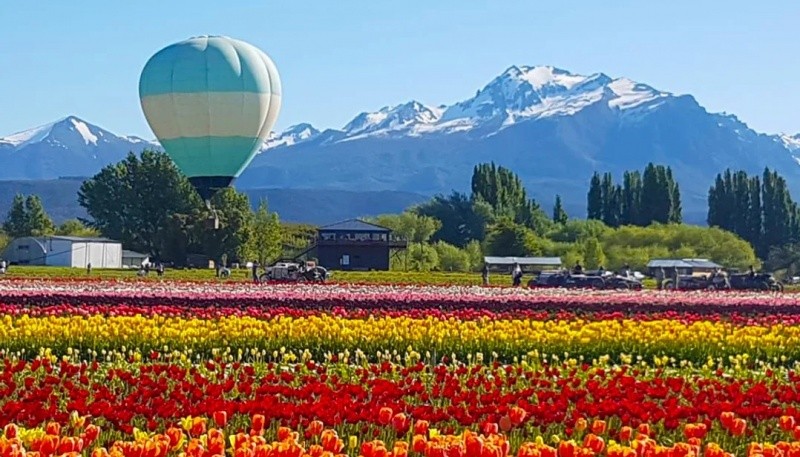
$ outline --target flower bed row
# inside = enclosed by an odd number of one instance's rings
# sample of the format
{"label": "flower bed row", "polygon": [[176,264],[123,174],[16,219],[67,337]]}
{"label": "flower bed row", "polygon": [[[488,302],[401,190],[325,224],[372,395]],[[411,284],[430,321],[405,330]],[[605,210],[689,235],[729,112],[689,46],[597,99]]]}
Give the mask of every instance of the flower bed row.
{"label": "flower bed row", "polygon": [[652,312],[689,311],[699,314],[760,313],[800,314],[800,295],[732,292],[682,292],[660,291],[629,292],[550,289],[540,290],[501,288],[414,286],[298,285],[206,284],[169,282],[161,283],[133,284],[104,281],[89,283],[78,283],[47,281],[0,282],[0,294],[6,304],[27,305],[130,305],[153,306],[166,305],[204,307],[212,306],[265,307],[273,306],[300,309],[330,309],[336,307],[356,307],[367,310],[440,308],[450,310],[465,309],[487,309],[497,311],[551,311],[648,313]]}
{"label": "flower bed row", "polygon": [[[334,429],[326,428],[321,421],[313,421],[299,433],[283,426],[274,431],[266,429],[263,415],[253,415],[247,432],[225,432],[229,417],[223,412],[216,412],[211,419],[203,417],[189,417],[159,433],[138,431],[107,443],[101,443],[100,428],[79,416],[66,427],[52,421],[42,428],[25,429],[13,424],[7,424],[0,440],[0,453],[4,456],[34,456],[41,457],[90,455],[94,457],[165,457],[172,454],[187,457],[213,457],[229,455],[240,457],[403,457],[411,456],[432,457],[563,457],[586,456],[630,457],[645,456],[691,457],[733,457],[720,444],[708,439],[708,430],[701,424],[688,424],[684,429],[685,439],[669,444],[661,444],[651,436],[651,429],[645,424],[634,430],[624,426],[620,431],[621,443],[607,437],[608,427],[603,421],[593,421],[589,429],[574,438],[551,437],[548,443],[541,435],[532,441],[522,441],[495,430],[479,433],[467,430],[457,435],[443,435],[423,421],[410,421],[402,413],[392,416],[392,410],[385,409],[388,425],[407,424],[406,436],[395,436],[391,441],[353,435],[342,437]],[[743,450],[746,457],[771,456],[795,456],[800,454],[800,442],[787,440],[774,443],[750,442]],[[743,422],[736,417],[728,419],[730,434],[740,436]]]}
{"label": "flower bed row", "polygon": [[[408,455],[433,455],[420,442],[473,429],[502,440],[503,455],[538,455],[531,448],[553,455],[572,456],[562,445],[591,448],[593,455],[629,455],[612,453],[614,442],[637,449],[634,440],[655,438],[664,443],[683,443],[692,446],[720,446],[740,454],[754,439],[776,443],[800,439],[797,378],[792,371],[773,372],[761,377],[704,376],[690,371],[669,373],[652,369],[545,366],[534,367],[489,365],[399,365],[386,363],[363,366],[307,363],[294,366],[205,363],[199,366],[175,364],[105,365],[51,363],[47,358],[28,363],[5,360],[0,378],[4,387],[0,400],[0,426],[5,426],[5,439],[21,438],[20,444],[45,456],[83,451],[99,437],[100,444],[112,447],[115,439],[149,440],[164,433],[172,444],[159,456],[182,449],[181,434],[187,442],[207,433],[205,417],[214,417],[214,424],[238,435],[229,442],[234,448],[241,437],[270,436],[280,443],[297,430],[310,443],[324,447],[307,453],[321,457],[320,451],[358,455],[357,446],[329,438],[336,448],[322,444],[323,425],[362,443],[360,455],[379,455],[365,449],[373,439],[408,443]],[[69,424],[76,440],[32,443],[46,435],[59,435],[59,426],[50,424],[43,430],[29,430],[50,422]],[[447,439],[466,447],[471,433]],[[87,418],[105,433],[84,428]],[[533,437],[547,436],[550,447]],[[8,423],[27,427],[23,432]],[[185,431],[172,429],[180,423]],[[470,452],[455,455],[484,455]],[[201,446],[208,450],[208,438]],[[9,443],[0,438],[0,447]]]}
{"label": "flower bed row", "polygon": [[196,354],[207,356],[217,351],[270,353],[283,347],[296,352],[307,350],[317,358],[328,352],[360,351],[372,358],[379,351],[404,351],[408,348],[435,354],[464,356],[471,353],[498,353],[501,359],[508,361],[534,350],[554,354],[570,353],[574,357],[595,358],[608,354],[627,354],[649,358],[665,356],[702,363],[709,357],[726,357],[745,353],[754,359],[769,360],[782,356],[791,361],[800,359],[800,325],[770,324],[742,325],[725,321],[640,320],[636,319],[588,320],[478,319],[474,320],[398,317],[374,317],[355,319],[325,314],[298,317],[282,316],[265,319],[244,315],[234,315],[211,319],[206,318],[128,315],[48,316],[37,317],[4,315],[0,327],[0,348],[8,352],[27,351],[28,355],[40,347],[49,347],[58,354],[65,354],[69,348],[85,351],[117,350],[124,347],[145,353],[165,347],[192,351]]}

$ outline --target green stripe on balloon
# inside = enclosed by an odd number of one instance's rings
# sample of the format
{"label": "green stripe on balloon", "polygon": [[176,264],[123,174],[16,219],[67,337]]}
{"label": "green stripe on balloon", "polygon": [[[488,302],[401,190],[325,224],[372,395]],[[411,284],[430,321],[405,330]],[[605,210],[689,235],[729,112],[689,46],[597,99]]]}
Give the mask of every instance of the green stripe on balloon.
{"label": "green stripe on balloon", "polygon": [[223,176],[238,177],[254,155],[261,143],[258,138],[246,137],[198,137],[196,138],[180,138],[161,141],[162,146],[178,167],[187,177],[210,176]]}

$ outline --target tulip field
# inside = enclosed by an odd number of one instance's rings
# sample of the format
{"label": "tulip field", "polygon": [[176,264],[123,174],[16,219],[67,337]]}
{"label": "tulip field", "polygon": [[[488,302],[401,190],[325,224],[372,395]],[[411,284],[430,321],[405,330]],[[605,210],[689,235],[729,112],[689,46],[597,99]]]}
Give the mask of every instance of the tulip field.
{"label": "tulip field", "polygon": [[106,456],[125,457],[340,457],[458,456],[463,457],[565,457],[800,456],[800,293],[536,290],[499,287],[379,284],[255,285],[243,282],[138,281],[8,278],[0,281],[0,457]]}

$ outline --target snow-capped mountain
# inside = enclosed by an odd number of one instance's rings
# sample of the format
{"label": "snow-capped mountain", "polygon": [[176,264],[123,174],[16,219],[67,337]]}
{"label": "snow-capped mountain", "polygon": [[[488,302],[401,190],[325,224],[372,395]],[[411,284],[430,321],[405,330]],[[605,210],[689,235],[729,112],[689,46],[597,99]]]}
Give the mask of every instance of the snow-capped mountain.
{"label": "snow-capped mountain", "polygon": [[94,174],[105,165],[119,161],[131,151],[138,152],[148,148],[160,148],[159,144],[136,137],[119,136],[86,122],[75,116],[69,116],[51,123],[0,138],[0,179],[52,179],[64,176],[89,176]]}
{"label": "snow-capped mountain", "polygon": [[[570,115],[598,103],[627,114],[654,108],[673,95],[625,78],[613,79],[601,72],[587,76],[573,74],[551,66],[523,67],[512,66],[477,92],[474,97],[449,106],[429,107],[415,100],[391,107],[387,106],[375,112],[362,112],[342,128],[338,141],[348,141],[369,136],[415,136],[475,131],[484,136],[493,135],[502,129],[519,122],[561,115]],[[268,143],[266,148],[282,146],[282,143]]]}
{"label": "snow-capped mountain", "polygon": [[280,146],[290,146],[299,142],[316,138],[321,133],[308,123],[301,123],[290,127],[280,134],[275,134],[273,131],[262,148],[262,150]]}
{"label": "snow-capped mountain", "polygon": [[783,134],[779,136],[780,141],[784,144],[787,149],[794,151],[800,150],[800,133],[793,135]]}
{"label": "snow-capped mountain", "polygon": [[[609,171],[618,175],[625,170],[641,169],[650,161],[671,166],[682,188],[684,212],[691,220],[702,221],[705,215],[707,192],[716,174],[729,167],[759,173],[767,166],[785,175],[796,196],[800,196],[800,135],[768,135],[754,131],[734,115],[708,112],[690,95],[676,95],[630,79],[598,73],[581,75],[550,66],[511,66],[470,97],[449,105],[433,106],[413,101],[358,114],[341,129],[320,129],[301,123],[268,138],[259,154],[236,182],[239,188],[306,188],[374,191],[389,190],[431,194],[456,190],[468,191],[473,165],[490,160],[517,171],[535,198],[548,205],[558,192],[573,215],[584,215],[588,182],[593,171]],[[104,164],[121,159],[128,151],[155,147],[154,143],[131,137],[119,137],[72,116],[61,121],[0,139],[0,179],[34,179],[72,175],[91,176]]]}

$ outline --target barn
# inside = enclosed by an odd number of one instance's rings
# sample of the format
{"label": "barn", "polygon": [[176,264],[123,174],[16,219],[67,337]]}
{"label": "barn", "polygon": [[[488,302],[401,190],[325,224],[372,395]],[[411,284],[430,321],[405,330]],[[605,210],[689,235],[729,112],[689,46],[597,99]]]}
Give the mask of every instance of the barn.
{"label": "barn", "polygon": [[2,259],[13,265],[63,266],[67,267],[86,268],[89,263],[93,268],[122,268],[122,246],[120,242],[104,238],[97,238],[62,236],[47,236],[45,237],[22,237],[13,240],[2,253]]}

